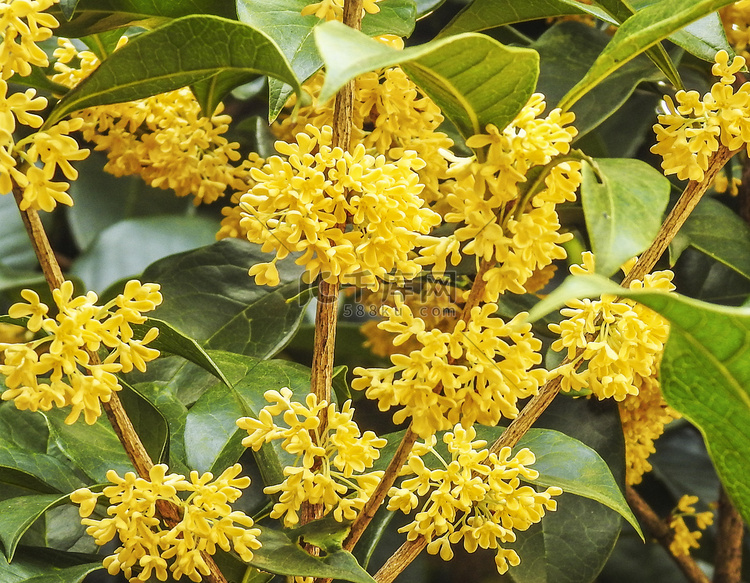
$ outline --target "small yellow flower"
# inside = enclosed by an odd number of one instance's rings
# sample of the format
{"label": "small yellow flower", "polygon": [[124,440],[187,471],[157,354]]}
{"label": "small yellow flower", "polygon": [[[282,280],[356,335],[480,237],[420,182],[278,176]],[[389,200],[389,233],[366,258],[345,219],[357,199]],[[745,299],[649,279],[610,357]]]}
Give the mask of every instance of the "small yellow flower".
{"label": "small yellow flower", "polygon": [[[354,411],[349,400],[337,412],[336,405],[317,400],[315,395],[309,393],[304,404],[293,401],[293,392],[286,387],[278,391],[267,391],[263,397],[271,404],[261,409],[257,419],[246,417],[238,420],[236,425],[249,432],[242,444],[257,451],[265,443],[282,438],[281,447],[301,461],[302,467],[288,466],[283,471],[285,478],[281,484],[265,487],[264,493],[280,495],[271,512],[271,518],[283,518],[285,525],[294,527],[299,521],[299,510],[304,502],[323,505],[326,514],[332,512],[336,521],[353,520],[377,486],[383,471],[366,471],[380,455],[378,450],[386,445],[386,440],[378,437],[371,431],[361,433],[353,418]],[[320,431],[320,415],[324,410],[327,421],[325,434]],[[280,415],[287,427],[276,425],[274,418]]]}
{"label": "small yellow flower", "polygon": [[[300,12],[304,16],[313,14],[319,18],[328,21],[334,20],[343,21],[343,12],[344,0],[322,0],[308,5]],[[380,0],[364,0],[363,5],[363,14],[368,13],[373,14],[379,12],[380,8],[377,4]]]}
{"label": "small yellow flower", "polygon": [[[702,530],[704,530],[713,523],[713,512],[709,511],[697,513],[694,506],[699,500],[697,496],[686,495],[681,497],[675,510],[672,514],[670,522],[670,526],[673,530],[673,538],[670,544],[669,549],[674,556],[685,556],[690,554],[690,549],[695,548],[699,548],[699,540],[702,536]],[[698,530],[694,531],[690,531],[685,521],[685,517],[692,517],[696,522]]]}
{"label": "small yellow flower", "polygon": [[52,36],[52,28],[56,28],[59,24],[53,16],[43,12],[60,0],[8,0],[1,3],[0,24],[0,76],[4,80],[10,78],[15,72],[25,77],[31,74],[32,66],[46,67],[49,63],[45,52],[35,44],[48,39]]}

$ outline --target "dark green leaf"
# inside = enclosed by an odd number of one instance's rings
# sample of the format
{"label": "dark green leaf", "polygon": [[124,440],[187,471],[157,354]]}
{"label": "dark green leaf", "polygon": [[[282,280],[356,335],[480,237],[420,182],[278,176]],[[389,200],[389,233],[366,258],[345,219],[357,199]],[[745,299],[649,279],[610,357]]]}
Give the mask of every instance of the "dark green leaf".
{"label": "dark green leaf", "polygon": [[299,84],[285,57],[273,40],[260,31],[246,24],[213,16],[195,15],[177,19],[153,31],[136,37],[110,56],[88,77],[61,100],[45,122],[47,128],[74,111],[93,106],[135,100],[183,87],[213,76],[221,72],[264,74],[275,77],[296,88]]}
{"label": "dark green leaf", "polygon": [[155,464],[168,462],[168,452],[169,430],[167,422],[164,416],[151,402],[120,378],[120,383],[123,387],[119,394],[123,406],[147,452]]}
{"label": "dark green leaf", "polygon": [[79,0],[60,0],[59,4],[61,12],[66,20],[71,20],[72,18]]}
{"label": "dark green leaf", "polygon": [[37,267],[37,260],[25,229],[17,206],[13,196],[0,196],[0,224],[4,225],[0,231],[0,247],[2,251],[2,261],[0,275],[0,283],[3,279],[2,271],[13,269],[30,271]]}
{"label": "dark green leaf", "polygon": [[153,28],[173,19],[193,14],[210,14],[232,19],[236,16],[232,0],[184,0],[168,2],[157,0],[66,0],[68,4],[77,5],[72,21],[67,22],[62,4],[54,5],[48,10],[62,24],[54,32],[60,36],[80,37],[129,26],[138,26],[146,28]]}
{"label": "dark green leaf", "polygon": [[494,124],[501,130],[511,121],[526,103],[533,92],[538,74],[538,54],[532,50],[505,46],[485,35],[469,33],[431,42],[399,51],[386,46],[338,22],[330,22],[315,28],[316,41],[326,64],[326,79],[320,95],[321,102],[328,100],[348,81],[365,72],[399,64],[416,83],[442,110],[466,138],[484,131],[487,124]]}
{"label": "dark green leaf", "polygon": [[430,14],[444,4],[445,0],[416,0],[417,16],[420,19]]}
{"label": "dark green leaf", "polygon": [[219,105],[232,90],[257,78],[257,74],[252,72],[242,72],[228,71],[218,73],[206,79],[198,81],[191,86],[191,90],[199,103],[204,116],[209,117],[213,115]]}
{"label": "dark green leaf", "polygon": [[151,265],[143,274],[143,281],[160,283],[164,301],[151,315],[165,321],[189,337],[193,338],[206,349],[225,350],[259,358],[269,358],[284,347],[296,330],[307,302],[307,296],[300,297],[299,277],[303,269],[289,261],[278,263],[282,283],[274,288],[256,286],[247,274],[249,267],[256,263],[270,260],[272,256],[258,252],[258,247],[239,239],[227,239],[206,247],[166,258]]}
{"label": "dark green leaf", "polygon": [[102,563],[86,563],[86,564],[63,568],[51,567],[54,572],[48,573],[34,577],[25,581],[25,583],[82,583],[85,577],[90,573],[103,569]]}
{"label": "dark green leaf", "polygon": [[94,425],[88,425],[81,420],[74,424],[68,425],[63,422],[68,413],[60,409],[54,409],[44,414],[49,423],[51,435],[62,452],[79,468],[95,482],[100,483],[107,482],[106,475],[107,471],[112,469],[122,476],[126,472],[134,470],[126,453],[105,416],[101,416]]}
{"label": "dark green leaf", "polygon": [[670,333],[661,362],[661,389],[667,403],[700,429],[706,440],[707,447],[722,482],[733,502],[746,521],[750,520],[750,489],[746,477],[750,471],[750,354],[747,340],[750,336],[750,309],[716,306],[674,294],[655,292],[626,290],[599,276],[570,277],[534,309],[530,315],[531,319],[558,307],[574,297],[589,297],[607,293],[630,297],[658,312],[670,322]]}
{"label": "dark green leaf", "polygon": [[566,111],[585,94],[626,63],[658,42],[691,23],[732,2],[728,0],[673,0],[646,7],[624,22],[605,49],[585,76],[563,99],[559,105]]}
{"label": "dark green leaf", "polygon": [[68,495],[61,496],[57,494],[47,494],[18,497],[0,501],[0,540],[4,548],[4,554],[11,561],[17,545],[23,535],[35,521],[41,517],[47,510],[67,500]]}
{"label": "dark green leaf", "polygon": [[94,555],[82,555],[37,548],[31,549],[19,548],[12,563],[8,563],[7,558],[0,553],[0,580],[4,583],[79,583],[86,574],[102,568],[100,560]]}
{"label": "dark green leaf", "polygon": [[726,206],[715,200],[705,197],[692,212],[685,223],[676,236],[672,244],[678,251],[672,254],[672,261],[676,261],[680,254],[688,245],[695,248],[739,273],[750,280],[750,228],[746,222]]}
{"label": "dark green leaf", "polygon": [[230,384],[220,369],[206,352],[194,339],[181,333],[165,321],[153,318],[148,318],[145,323],[132,326],[136,338],[142,339],[152,327],[159,329],[159,335],[147,346],[161,351],[182,357],[198,365],[215,376],[227,385]]}
{"label": "dark green leaf", "polygon": [[598,159],[594,170],[589,164],[584,164],[581,197],[591,244],[596,260],[596,271],[608,277],[616,272],[625,261],[637,255],[647,248],[655,237],[662,223],[662,215],[669,200],[670,182],[659,172],[644,162],[633,159]]}
{"label": "dark green leaf", "polygon": [[[555,107],[564,94],[580,79],[584,76],[611,38],[605,32],[577,22],[562,22],[547,30],[532,46],[540,54],[540,73],[537,91],[545,95],[549,108]],[[613,74],[605,81],[585,96],[571,110],[577,115],[574,124],[580,135],[584,135],[600,124],[621,107],[641,82],[662,80],[662,75],[646,57],[639,57]]]}
{"label": "dark green leaf", "polygon": [[206,245],[214,241],[218,226],[215,221],[199,216],[151,216],[120,221],[103,231],[90,248],[76,259],[70,272],[83,280],[87,289],[102,291],[123,278],[136,277],[151,263],[164,257]]}
{"label": "dark green leaf", "polygon": [[575,0],[528,0],[521,2],[514,0],[474,0],[465,7],[440,33],[441,37],[468,32],[484,30],[531,20],[543,19],[566,15],[591,14],[603,20],[613,22],[606,12],[597,7],[580,3]]}
{"label": "dark green leaf", "polygon": [[[359,565],[353,556],[342,548],[342,544],[349,531],[348,525],[337,523],[328,517],[295,529],[280,531],[264,528],[259,539],[263,546],[255,552],[250,564],[261,570],[284,575],[304,575],[319,578],[331,578],[360,583],[374,583],[374,579]],[[302,541],[317,546],[324,551],[321,557],[313,557],[300,546]]]}

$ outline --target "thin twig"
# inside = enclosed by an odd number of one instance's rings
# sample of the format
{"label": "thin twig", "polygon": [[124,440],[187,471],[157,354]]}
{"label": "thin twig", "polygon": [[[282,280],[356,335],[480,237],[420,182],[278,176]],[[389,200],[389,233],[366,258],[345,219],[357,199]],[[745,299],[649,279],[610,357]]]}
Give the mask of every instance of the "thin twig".
{"label": "thin twig", "polygon": [[669,547],[674,537],[674,533],[666,521],[660,518],[646,502],[631,486],[626,486],[626,498],[634,513],[641,523],[646,526],[647,531],[663,546],[673,559],[690,583],[710,583],[708,578],[689,554],[677,556],[672,554]]}
{"label": "thin twig", "polygon": [[716,551],[714,563],[714,572],[713,583],[740,583],[742,576],[742,548],[744,532],[744,525],[742,517],[729,498],[724,488],[720,487],[718,510],[718,531],[716,541]]}

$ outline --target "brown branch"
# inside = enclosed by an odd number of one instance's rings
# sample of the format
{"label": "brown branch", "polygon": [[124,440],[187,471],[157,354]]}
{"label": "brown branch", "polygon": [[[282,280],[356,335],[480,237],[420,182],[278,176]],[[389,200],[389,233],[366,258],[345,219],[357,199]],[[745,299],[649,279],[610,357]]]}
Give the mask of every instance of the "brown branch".
{"label": "brown branch", "polygon": [[713,583],[740,583],[742,566],[742,547],[744,532],[744,524],[741,516],[730,500],[724,488],[720,487],[718,510],[718,530],[716,542],[716,551],[714,563],[714,572]]}
{"label": "brown branch", "polygon": [[[26,230],[51,292],[58,289],[65,280],[38,213],[35,209],[19,210],[24,195],[19,185],[13,184],[13,193]],[[101,404],[111,425],[139,476],[149,480],[149,471],[154,465],[123,406],[116,392],[112,392],[108,401]],[[157,503],[158,512],[170,529],[181,521],[178,508],[164,499]],[[205,550],[201,554],[211,572],[206,578],[207,583],[228,583],[211,556]],[[97,353],[86,349],[91,364],[95,365],[101,362]]]}
{"label": "brown branch", "polygon": [[[711,159],[703,181],[699,182],[691,181],[663,223],[656,237],[647,250],[642,253],[636,263],[620,284],[627,288],[632,281],[642,278],[652,271],[658,261],[701,198],[716,175],[728,160],[736,153],[721,146]],[[532,397],[521,412],[497,441],[491,446],[490,451],[497,452],[505,446],[513,447],[541,415],[560,391],[561,378],[557,376],[548,380],[536,395]],[[577,349],[574,359],[565,358],[562,364],[566,364],[578,358],[585,349]]]}
{"label": "brown branch", "polygon": [[379,583],[390,583],[413,562],[416,558],[427,545],[426,539],[420,535],[413,541],[408,541],[399,548],[380,569],[374,576],[375,581]]}
{"label": "brown branch", "polygon": [[677,556],[672,554],[669,547],[674,537],[674,533],[666,521],[660,518],[646,502],[631,486],[626,486],[626,498],[634,513],[647,530],[664,548],[668,552],[682,572],[691,583],[710,583],[708,578],[689,554]]}

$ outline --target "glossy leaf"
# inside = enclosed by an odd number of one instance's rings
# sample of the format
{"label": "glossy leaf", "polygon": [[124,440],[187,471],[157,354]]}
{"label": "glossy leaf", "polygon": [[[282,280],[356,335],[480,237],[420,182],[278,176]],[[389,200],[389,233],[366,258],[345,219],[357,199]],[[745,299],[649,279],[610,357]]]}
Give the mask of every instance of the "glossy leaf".
{"label": "glossy leaf", "polygon": [[[309,523],[298,528],[280,531],[264,528],[259,538],[263,546],[257,550],[249,564],[261,570],[283,575],[304,575],[319,578],[331,578],[360,583],[374,583],[374,579],[359,565],[354,557],[342,548],[342,544],[348,533],[350,527],[334,521],[330,517]],[[301,547],[302,541],[316,546],[322,549],[321,557],[313,557]]]}
{"label": "glossy leaf", "polygon": [[616,272],[625,261],[637,255],[647,248],[655,237],[662,223],[662,215],[669,200],[670,182],[662,174],[646,163],[636,159],[597,159],[595,170],[588,164],[583,164],[583,181],[581,189],[581,198],[590,240],[595,257],[597,273],[609,276]]}
{"label": "glossy leaf", "polygon": [[[540,73],[536,91],[545,94],[548,110],[557,106],[558,102],[575,83],[584,76],[611,38],[607,33],[578,22],[562,22],[548,29],[531,47],[540,53]],[[572,109],[576,116],[574,124],[581,137],[607,119],[621,107],[632,94],[640,83],[648,81],[661,81],[663,76],[646,57],[640,56],[615,72],[580,100]]]}
{"label": "glossy leaf", "polygon": [[196,15],[183,17],[133,39],[103,62],[95,71],[60,101],[45,123],[49,127],[69,114],[87,107],[134,100],[180,88],[224,72],[262,74],[278,78],[298,89],[297,80],[286,58],[273,40],[264,33],[246,24],[213,16]]}
{"label": "glossy leaf", "polygon": [[153,463],[164,463],[168,462],[167,456],[168,450],[169,430],[166,418],[150,401],[122,380],[120,380],[122,387],[119,396],[123,406]]}
{"label": "glossy leaf", "polygon": [[580,3],[575,0],[528,0],[524,2],[520,2],[513,0],[474,0],[455,16],[441,32],[441,37],[475,31],[479,31],[531,20],[543,19],[569,15],[590,14],[606,21],[612,20],[607,13],[598,7]]}
{"label": "glossy leaf", "polygon": [[61,12],[66,20],[70,20],[72,18],[79,0],[60,0],[59,4]]}
{"label": "glossy leaf", "polygon": [[[132,465],[124,449],[104,415],[99,418],[95,424],[88,425],[80,419],[76,424],[68,425],[63,422],[68,412],[60,409],[54,409],[44,413],[48,421],[51,436],[64,454],[81,470],[95,482],[100,483],[107,482],[106,474],[109,469],[116,470],[121,477],[125,472],[133,471]],[[96,443],[96,447],[91,446]]]}
{"label": "glossy leaf", "polygon": [[750,519],[750,488],[745,477],[750,473],[750,358],[750,309],[716,306],[674,294],[626,290],[599,276],[582,276],[568,279],[530,312],[530,319],[557,308],[573,297],[591,297],[606,293],[630,297],[658,312],[670,321],[670,334],[662,356],[660,377],[662,392],[667,403],[699,428],[706,440],[707,448],[723,484],[745,521]]}
{"label": "glossy leaf", "polygon": [[37,548],[31,549],[19,548],[13,561],[9,563],[4,555],[0,552],[0,580],[4,583],[79,583],[87,573],[102,569],[101,561],[97,561],[95,555],[81,555]]}
{"label": "glossy leaf", "polygon": [[306,293],[302,295],[299,280],[302,269],[289,260],[278,263],[281,284],[276,287],[256,286],[247,273],[248,268],[258,262],[271,260],[272,256],[260,252],[257,246],[238,239],[227,239],[209,246],[165,258],[155,263],[145,270],[141,280],[160,283],[164,301],[151,315],[170,324],[187,336],[193,338],[205,349],[225,350],[259,358],[269,358],[283,348],[295,332],[307,303]]}
{"label": "glossy leaf", "polygon": [[444,4],[445,0],[416,0],[417,17],[421,19],[422,18],[430,14]]}
{"label": "glossy leaf", "polygon": [[676,260],[686,247],[691,246],[718,261],[750,280],[750,228],[747,223],[728,207],[710,198],[704,198],[692,212],[672,243],[672,263]]}
{"label": "glossy leaf", "polygon": [[[593,580],[606,563],[620,533],[622,521],[617,512],[593,500],[564,492],[557,500],[557,510],[547,514],[541,523],[517,534],[517,542],[513,546],[521,558],[521,563],[509,571],[510,577],[517,583],[587,583]],[[599,453],[611,470],[618,485],[624,485],[624,466],[625,446],[617,404],[613,402],[602,402],[586,399],[577,399],[560,396],[554,400],[535,424],[536,428],[553,429],[579,440]]]}
{"label": "glossy leaf", "polygon": [[338,22],[330,22],[315,28],[316,41],[326,65],[326,79],[320,95],[321,102],[328,100],[348,81],[363,73],[380,68],[399,64],[426,94],[441,107],[442,111],[457,127],[463,136],[467,138],[483,131],[487,124],[494,124],[501,130],[511,121],[526,103],[533,92],[538,74],[538,54],[532,50],[506,46],[484,35],[469,33],[431,42],[399,51],[386,46]]}
{"label": "glossy leaf", "polygon": [[[51,7],[48,11],[61,23],[55,32],[61,36],[80,37],[130,26],[137,26],[149,29],[154,28],[171,20],[193,14],[207,14],[229,18],[236,17],[232,0],[183,0],[168,2],[157,0],[66,0]],[[71,21],[64,15],[69,9],[69,5],[77,5]]]}
{"label": "glossy leaf", "polygon": [[[192,468],[217,473],[236,462],[245,450],[240,441],[248,434],[237,427],[236,420],[244,416],[257,416],[259,411],[268,404],[263,395],[267,391],[289,387],[302,402],[309,392],[310,373],[308,368],[291,362],[274,360],[264,361],[236,354],[211,352],[221,368],[231,369],[232,389],[218,384],[207,390],[190,409],[186,417],[184,435],[188,464]],[[281,449],[276,441],[255,453],[265,485],[277,484],[283,481],[283,467],[295,460]]]}
{"label": "glossy leaf", "polygon": [[123,220],[104,230],[90,248],[78,257],[74,263],[70,273],[82,279],[86,288],[100,292],[122,279],[139,276],[146,267],[157,260],[167,256],[204,246],[214,241],[217,225],[215,221],[199,216],[150,216]]}
{"label": "glossy leaf", "polygon": [[727,0],[674,0],[652,5],[641,10],[621,25],[606,48],[583,79],[564,97],[560,104],[563,109],[567,110],[585,94],[626,63],[658,42],[691,23],[732,2]]}
{"label": "glossy leaf", "polygon": [[[300,82],[304,82],[322,67],[323,62],[318,52],[313,36],[313,29],[323,22],[314,15],[301,16],[301,11],[308,4],[308,0],[280,0],[270,3],[264,0],[237,0],[237,11],[240,20],[263,31],[273,39],[286,56],[295,74]],[[370,36],[389,33],[401,36],[409,36],[413,30],[416,11],[413,0],[385,0],[379,3],[381,11],[373,15],[368,14],[363,18],[362,31]],[[277,79],[269,79],[269,120],[274,121],[293,92],[292,87]]]}
{"label": "glossy leaf", "polygon": [[204,349],[192,338],[182,333],[165,321],[154,318],[147,318],[146,323],[132,325],[135,337],[141,339],[147,334],[150,329],[156,327],[159,331],[159,335],[147,345],[162,352],[180,356],[187,360],[196,364],[216,377],[227,385],[231,384],[217,365]]}
{"label": "glossy leaf", "polygon": [[8,560],[12,560],[17,545],[24,533],[49,509],[67,500],[68,495],[61,496],[57,494],[47,494],[11,498],[0,501],[0,540],[4,549],[4,553]]}

